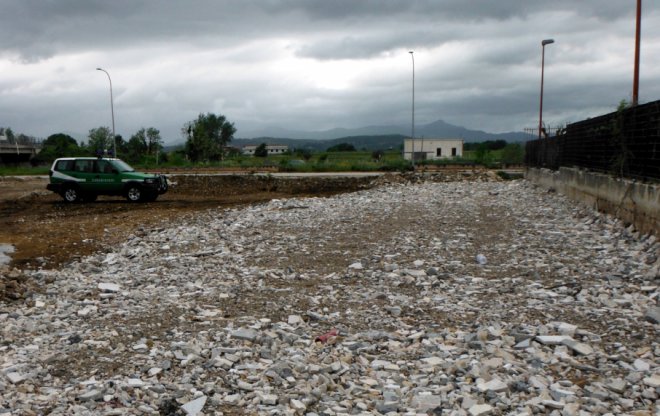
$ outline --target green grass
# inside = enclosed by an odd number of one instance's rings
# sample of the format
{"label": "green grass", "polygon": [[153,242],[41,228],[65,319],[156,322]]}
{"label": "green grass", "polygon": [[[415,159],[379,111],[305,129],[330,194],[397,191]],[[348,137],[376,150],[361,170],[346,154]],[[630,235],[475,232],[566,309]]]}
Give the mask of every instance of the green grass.
{"label": "green grass", "polygon": [[[211,162],[199,162],[195,163],[188,161],[180,154],[170,153],[166,161],[160,160],[158,165],[154,157],[145,158],[141,163],[130,163],[137,170],[152,170],[212,168],[230,168],[249,170],[255,170],[267,168],[287,172],[332,172],[355,171],[369,172],[374,171],[407,171],[411,169],[411,163],[403,159],[400,151],[385,151],[378,162],[372,158],[373,153],[369,151],[356,151],[352,152],[314,152],[306,162],[301,155],[275,155],[264,158],[240,155],[231,157],[223,161]],[[0,176],[21,175],[43,175],[48,174],[50,164],[45,166],[33,167],[0,167]],[[419,165],[475,165],[476,151],[465,151],[462,158],[453,159],[431,160],[418,162]],[[502,156],[502,150],[488,152],[488,167],[499,167]]]}
{"label": "green grass", "polygon": [[[502,157],[502,149],[497,149],[499,150],[490,150],[488,151],[491,157],[496,161],[500,161]],[[474,160],[476,157],[476,150],[471,150],[467,151],[463,151],[463,158],[465,159]]]}
{"label": "green grass", "polygon": [[27,167],[20,167],[0,166],[0,176],[19,176],[42,175],[47,175],[49,172],[49,166]]}
{"label": "green grass", "polygon": [[221,167],[234,167],[246,169],[276,168],[284,172],[327,172],[360,171],[366,172],[373,171],[401,171],[410,169],[410,163],[402,159],[400,152],[386,152],[379,161],[373,160],[372,152],[362,151],[355,152],[324,152],[314,153],[306,162],[301,155],[275,155],[264,158],[260,158],[248,156],[237,156],[221,162],[217,162],[212,166]]}

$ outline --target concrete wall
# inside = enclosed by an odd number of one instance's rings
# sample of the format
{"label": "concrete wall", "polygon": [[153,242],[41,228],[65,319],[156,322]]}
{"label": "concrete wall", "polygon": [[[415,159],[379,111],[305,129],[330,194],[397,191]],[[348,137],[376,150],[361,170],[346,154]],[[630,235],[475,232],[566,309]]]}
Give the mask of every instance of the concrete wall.
{"label": "concrete wall", "polygon": [[626,179],[615,178],[608,175],[585,171],[573,168],[562,167],[559,171],[552,171],[547,169],[529,168],[525,170],[525,177],[532,182],[547,188],[552,188],[576,201],[584,203],[600,211],[611,214],[628,224],[634,224],[635,228],[643,233],[653,233],[660,237],[660,184],[642,183]]}

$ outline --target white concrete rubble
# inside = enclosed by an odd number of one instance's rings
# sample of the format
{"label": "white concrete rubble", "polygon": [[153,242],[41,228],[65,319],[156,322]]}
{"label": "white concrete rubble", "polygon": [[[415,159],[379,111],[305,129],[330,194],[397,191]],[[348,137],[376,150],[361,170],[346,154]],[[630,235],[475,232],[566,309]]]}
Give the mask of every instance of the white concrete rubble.
{"label": "white concrete rubble", "polygon": [[24,270],[33,280],[48,273],[54,283],[42,286],[27,302],[0,303],[0,415],[108,415],[179,414],[348,415],[423,414],[462,415],[651,415],[660,413],[660,326],[657,317],[660,245],[653,236],[640,235],[610,217],[576,205],[557,193],[547,192],[524,181],[393,183],[367,190],[324,198],[277,200],[251,206],[196,213],[166,226],[135,233],[113,251],[89,256],[51,271]]}

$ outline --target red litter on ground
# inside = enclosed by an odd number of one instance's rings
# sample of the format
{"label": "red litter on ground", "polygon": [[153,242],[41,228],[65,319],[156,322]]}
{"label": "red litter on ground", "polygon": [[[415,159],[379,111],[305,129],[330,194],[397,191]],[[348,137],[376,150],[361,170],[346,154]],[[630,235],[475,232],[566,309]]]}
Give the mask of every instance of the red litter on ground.
{"label": "red litter on ground", "polygon": [[325,343],[332,337],[336,337],[338,334],[338,330],[333,328],[332,330],[326,333],[315,338],[314,342],[320,342]]}

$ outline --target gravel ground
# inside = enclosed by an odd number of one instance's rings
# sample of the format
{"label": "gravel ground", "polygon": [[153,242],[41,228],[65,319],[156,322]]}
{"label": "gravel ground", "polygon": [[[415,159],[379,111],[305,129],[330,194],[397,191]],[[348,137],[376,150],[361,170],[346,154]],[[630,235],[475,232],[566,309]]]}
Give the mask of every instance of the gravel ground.
{"label": "gravel ground", "polygon": [[0,303],[0,415],[116,415],[137,414],[186,415],[240,414],[333,415],[356,414],[513,415],[651,415],[659,413],[660,375],[659,244],[653,236],[641,236],[616,221],[523,181],[506,182],[392,183],[368,190],[325,198],[275,200],[248,207],[189,214],[175,224],[134,232],[115,250],[86,257],[55,270],[26,271],[21,278],[33,279],[44,287],[25,302]]}

